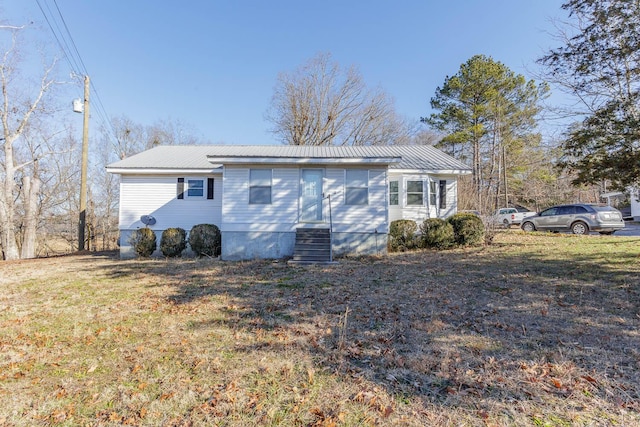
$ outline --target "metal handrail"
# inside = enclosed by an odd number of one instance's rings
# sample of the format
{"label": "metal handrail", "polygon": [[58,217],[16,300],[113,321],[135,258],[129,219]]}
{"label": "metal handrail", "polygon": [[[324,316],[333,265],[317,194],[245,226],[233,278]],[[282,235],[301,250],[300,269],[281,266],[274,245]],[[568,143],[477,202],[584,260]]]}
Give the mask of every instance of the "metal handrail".
{"label": "metal handrail", "polygon": [[328,195],[324,196],[323,199],[328,199],[329,209],[329,213],[330,233],[330,262],[333,262],[333,230],[332,215],[331,194],[332,193],[328,193]]}

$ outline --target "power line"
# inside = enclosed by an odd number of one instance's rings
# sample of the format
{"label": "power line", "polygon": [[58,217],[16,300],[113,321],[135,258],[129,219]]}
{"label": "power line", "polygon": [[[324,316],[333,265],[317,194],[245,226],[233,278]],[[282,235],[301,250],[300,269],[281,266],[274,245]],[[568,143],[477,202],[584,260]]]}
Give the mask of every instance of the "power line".
{"label": "power line", "polygon": [[[75,42],[56,0],[53,1],[57,15],[52,11],[51,7],[43,0],[49,13],[48,16],[42,5],[40,0],[35,0],[42,13],[70,68],[72,73],[76,75],[90,75]],[[93,79],[90,82],[95,101],[97,101],[95,111],[103,124],[103,128],[115,139],[115,131],[107,113],[99,93]],[[64,26],[64,31],[60,28]],[[60,26],[59,22],[63,23]]]}
{"label": "power line", "polygon": [[36,2],[55,39],[65,58],[72,72],[76,73],[77,65],[74,68],[74,63],[73,65],[71,61],[75,59],[66,54],[67,50],[53,27],[49,18],[41,5],[40,0],[36,0]]}
{"label": "power line", "polygon": [[53,0],[55,6],[59,16],[64,26],[66,33],[68,36],[74,51],[81,65],[85,75],[88,75],[87,69],[84,63],[71,34],[64,18],[57,4],[57,0]]}

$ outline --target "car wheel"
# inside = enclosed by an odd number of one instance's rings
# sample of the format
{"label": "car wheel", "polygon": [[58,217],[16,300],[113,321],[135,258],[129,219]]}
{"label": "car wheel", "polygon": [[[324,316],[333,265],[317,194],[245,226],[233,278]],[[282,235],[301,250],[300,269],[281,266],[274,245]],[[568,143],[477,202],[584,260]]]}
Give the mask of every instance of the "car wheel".
{"label": "car wheel", "polygon": [[573,234],[580,235],[588,234],[589,230],[587,225],[584,222],[578,221],[571,225],[571,230]]}
{"label": "car wheel", "polygon": [[503,225],[506,229],[510,228],[510,224],[509,220],[505,219],[503,221]]}
{"label": "car wheel", "polygon": [[531,222],[528,221],[522,224],[522,229],[526,232],[531,232],[536,231],[535,225]]}

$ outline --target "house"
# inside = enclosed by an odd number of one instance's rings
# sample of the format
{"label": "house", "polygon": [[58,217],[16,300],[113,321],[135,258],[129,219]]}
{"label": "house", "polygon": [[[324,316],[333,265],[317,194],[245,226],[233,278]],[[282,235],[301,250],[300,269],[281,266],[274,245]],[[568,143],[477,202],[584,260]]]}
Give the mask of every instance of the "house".
{"label": "house", "polygon": [[132,231],[145,226],[151,216],[156,222],[148,226],[156,232],[159,241],[162,231],[171,227],[180,227],[188,231],[196,224],[205,223],[218,225],[222,235],[222,260],[238,260],[260,258],[281,258],[293,255],[297,231],[311,228],[329,230],[334,254],[354,253],[367,254],[386,252],[387,236],[390,222],[399,219],[423,220],[434,217],[446,218],[457,211],[457,176],[470,173],[469,167],[431,146],[254,146],[210,145],[206,146],[159,146],[106,166],[108,172],[120,175],[120,196],[119,219],[121,258],[134,257],[133,248],[127,243]]}

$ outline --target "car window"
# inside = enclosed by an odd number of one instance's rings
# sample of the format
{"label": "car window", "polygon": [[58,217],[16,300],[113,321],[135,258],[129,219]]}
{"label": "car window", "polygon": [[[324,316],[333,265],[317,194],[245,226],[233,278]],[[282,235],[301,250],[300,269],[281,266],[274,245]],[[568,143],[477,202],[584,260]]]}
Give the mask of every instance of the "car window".
{"label": "car window", "polygon": [[585,207],[581,206],[576,206],[576,213],[579,214],[588,213],[588,211]]}
{"label": "car window", "polygon": [[556,215],[557,213],[558,208],[554,207],[550,208],[541,212],[540,215],[541,216],[549,216]]}
{"label": "car window", "polygon": [[575,214],[576,212],[575,206],[563,206],[558,209],[558,214],[563,215],[568,215]]}

